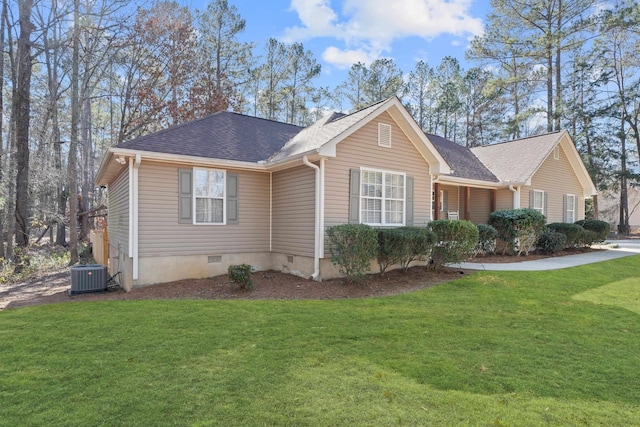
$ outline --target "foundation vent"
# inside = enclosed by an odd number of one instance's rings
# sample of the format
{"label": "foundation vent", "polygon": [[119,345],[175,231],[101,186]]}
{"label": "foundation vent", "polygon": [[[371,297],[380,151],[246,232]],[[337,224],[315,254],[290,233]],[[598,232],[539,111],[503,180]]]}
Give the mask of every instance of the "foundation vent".
{"label": "foundation vent", "polygon": [[222,257],[218,255],[219,256],[208,256],[208,263],[221,263],[222,261]]}
{"label": "foundation vent", "polygon": [[287,262],[289,263],[293,263],[294,259],[295,258],[291,255],[287,255]]}

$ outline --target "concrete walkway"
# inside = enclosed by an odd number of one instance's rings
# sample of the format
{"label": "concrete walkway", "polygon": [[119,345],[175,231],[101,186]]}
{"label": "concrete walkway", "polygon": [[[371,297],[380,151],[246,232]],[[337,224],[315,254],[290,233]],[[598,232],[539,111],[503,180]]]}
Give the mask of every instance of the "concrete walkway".
{"label": "concrete walkway", "polygon": [[477,270],[512,271],[528,271],[551,270],[560,269],[619,258],[629,256],[640,254],[640,240],[614,240],[612,241],[607,241],[599,247],[605,250],[595,252],[557,257],[553,257],[535,260],[510,263],[487,263],[465,262],[450,265],[451,267],[458,268]]}

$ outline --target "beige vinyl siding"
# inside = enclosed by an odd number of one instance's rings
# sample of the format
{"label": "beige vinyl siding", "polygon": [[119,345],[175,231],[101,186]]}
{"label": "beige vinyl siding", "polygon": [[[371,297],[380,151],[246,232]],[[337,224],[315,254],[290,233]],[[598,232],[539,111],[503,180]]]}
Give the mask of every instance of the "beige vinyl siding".
{"label": "beige vinyl siding", "polygon": [[227,170],[227,173],[238,174],[238,195],[239,223],[230,225],[216,225],[206,224],[198,225],[178,223],[178,169],[191,167],[147,162],[143,161],[139,169],[139,256],[193,255],[202,254],[212,255],[269,251],[269,174],[265,173]]}
{"label": "beige vinyl siding", "polygon": [[472,188],[470,190],[470,216],[469,220],[475,224],[486,224],[491,212],[491,206],[492,190],[488,189]]}
{"label": "beige vinyl siding", "polygon": [[[513,192],[507,188],[499,188],[496,193],[496,210],[512,209],[514,208],[513,203]],[[527,200],[527,204],[525,207],[529,205]]]}
{"label": "beige vinyl siding", "polygon": [[521,207],[529,207],[530,190],[539,190],[544,191],[547,195],[547,223],[564,222],[564,194],[574,194],[576,197],[576,220],[584,219],[584,200],[583,189],[570,164],[564,150],[560,148],[560,159],[555,161],[551,152],[532,178],[530,187],[528,186],[522,188],[521,197]]}
{"label": "beige vinyl siding", "polygon": [[[402,172],[414,178],[414,225],[424,225],[430,220],[431,198],[431,187],[428,163],[420,154],[388,113],[385,112],[342,141],[337,144],[337,157],[326,159],[325,168],[325,226],[348,223],[350,169],[357,169],[361,167],[386,170],[393,172]],[[391,148],[379,147],[378,142],[378,123],[384,123],[392,126]]]}
{"label": "beige vinyl siding", "polygon": [[128,235],[129,229],[129,171],[127,167],[124,167],[122,173],[115,179],[113,183],[109,184],[108,191],[109,200],[108,205],[108,225],[109,243],[116,248],[120,248],[121,251],[128,253],[128,247],[129,239]]}
{"label": "beige vinyl siding", "polygon": [[315,171],[307,166],[299,166],[294,168],[273,173],[273,211],[272,252],[314,257],[315,213]]}

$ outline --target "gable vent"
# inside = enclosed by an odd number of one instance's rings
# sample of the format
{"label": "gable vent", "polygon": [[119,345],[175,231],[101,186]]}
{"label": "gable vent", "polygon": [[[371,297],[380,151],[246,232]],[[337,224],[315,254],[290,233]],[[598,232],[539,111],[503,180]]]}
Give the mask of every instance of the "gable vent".
{"label": "gable vent", "polygon": [[558,146],[556,146],[553,151],[553,156],[554,160],[559,160],[560,156],[560,147]]}
{"label": "gable vent", "polygon": [[378,145],[384,147],[391,148],[391,125],[380,123],[378,123]]}

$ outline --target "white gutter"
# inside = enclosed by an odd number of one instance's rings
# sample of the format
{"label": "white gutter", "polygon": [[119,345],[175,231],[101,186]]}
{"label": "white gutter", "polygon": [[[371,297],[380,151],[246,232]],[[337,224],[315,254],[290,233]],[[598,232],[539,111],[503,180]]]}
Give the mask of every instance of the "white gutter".
{"label": "white gutter", "polygon": [[315,231],[314,254],[314,272],[311,277],[314,280],[318,280],[319,275],[320,253],[321,243],[320,239],[321,233],[320,227],[321,221],[320,205],[321,203],[321,184],[320,179],[321,171],[320,167],[308,161],[308,156],[304,155],[302,160],[305,165],[315,170]]}
{"label": "white gutter", "polygon": [[133,234],[132,239],[133,243],[131,252],[133,253],[133,272],[132,276],[133,281],[138,280],[139,274],[138,240],[138,232],[139,218],[138,213],[139,195],[138,191],[139,187],[138,183],[139,179],[139,168],[141,161],[141,155],[136,153],[135,162],[132,166],[132,159],[130,159],[130,166],[133,170],[133,191],[132,195],[133,201],[133,210],[132,214],[133,222],[132,227]]}

